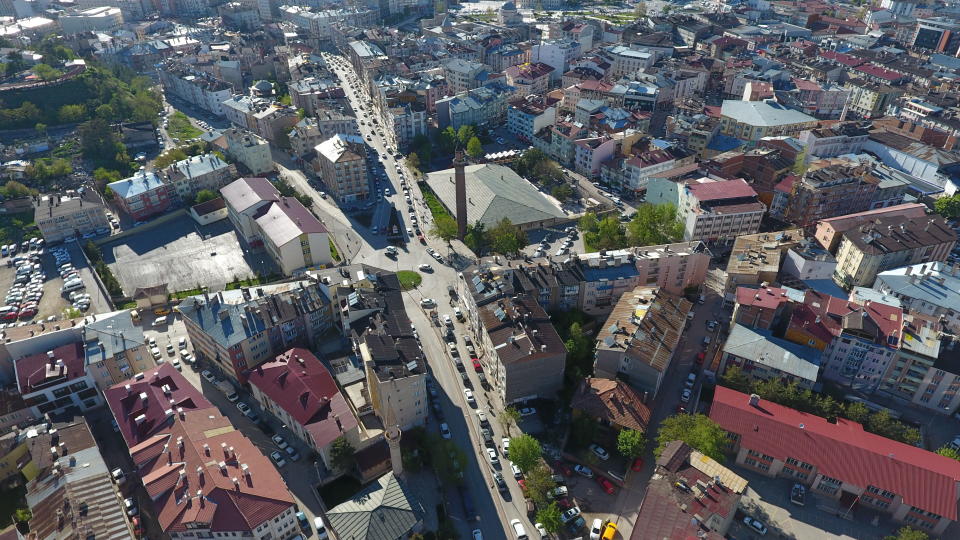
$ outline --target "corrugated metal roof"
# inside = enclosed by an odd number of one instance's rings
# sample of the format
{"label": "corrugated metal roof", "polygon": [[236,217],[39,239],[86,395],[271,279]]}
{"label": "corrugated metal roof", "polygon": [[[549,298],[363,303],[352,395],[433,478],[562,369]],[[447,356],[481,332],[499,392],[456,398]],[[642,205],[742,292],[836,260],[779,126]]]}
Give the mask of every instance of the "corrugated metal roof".
{"label": "corrugated metal roof", "polygon": [[412,499],[405,485],[392,472],[388,472],[360,491],[351,499],[329,510],[327,516],[331,527],[339,538],[378,540],[393,540],[405,537],[423,517],[423,511],[419,501]]}

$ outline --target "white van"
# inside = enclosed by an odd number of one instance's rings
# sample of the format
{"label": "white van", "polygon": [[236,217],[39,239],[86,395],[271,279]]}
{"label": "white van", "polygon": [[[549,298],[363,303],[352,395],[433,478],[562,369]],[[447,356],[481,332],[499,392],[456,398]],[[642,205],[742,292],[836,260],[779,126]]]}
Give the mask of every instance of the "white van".
{"label": "white van", "polygon": [[318,516],[314,518],[314,528],[316,529],[319,540],[325,540],[328,538],[328,534],[326,530],[324,522],[322,517]]}
{"label": "white van", "polygon": [[82,280],[78,279],[76,279],[65,282],[61,289],[62,292],[68,292],[80,289],[85,288]]}
{"label": "white van", "polygon": [[153,326],[159,326],[166,325],[167,323],[167,316],[160,316],[155,319],[153,323]]}

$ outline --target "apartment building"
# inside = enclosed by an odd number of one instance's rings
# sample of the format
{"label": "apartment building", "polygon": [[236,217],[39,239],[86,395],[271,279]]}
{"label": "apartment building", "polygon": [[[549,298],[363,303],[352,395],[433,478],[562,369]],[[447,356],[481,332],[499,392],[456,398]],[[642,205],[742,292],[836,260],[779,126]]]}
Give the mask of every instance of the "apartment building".
{"label": "apartment building", "polygon": [[[633,248],[634,261],[638,274],[639,285],[654,286],[658,289],[673,295],[682,295],[685,289],[703,284],[706,280],[710,259],[712,255],[706,245],[701,240]],[[581,259],[589,257],[593,254],[581,255]]]}
{"label": "apartment building", "polygon": [[279,355],[273,360],[259,365],[251,371],[248,381],[252,390],[251,394],[262,410],[272,415],[280,422],[306,446],[320,455],[329,470],[333,468],[330,452],[332,443],[342,435],[354,448],[360,448],[359,420],[338,387],[331,373],[308,349],[292,348]]}
{"label": "apartment building", "polygon": [[59,16],[58,21],[65,35],[71,35],[86,32],[111,32],[120,28],[124,24],[123,12],[118,7],[102,6],[87,9],[75,10],[63,13]]}
{"label": "apartment building", "polygon": [[546,313],[532,296],[520,295],[512,298],[507,298],[478,307],[478,316],[481,326],[480,343],[486,354],[484,361],[494,390],[505,405],[537,398],[552,398],[562,386],[567,350]]}
{"label": "apartment building", "polygon": [[79,237],[84,234],[91,233],[99,229],[110,229],[110,225],[106,215],[106,206],[97,191],[87,189],[75,197],[55,195],[43,195],[36,204],[34,211],[34,221],[47,243],[57,243],[70,236]]}
{"label": "apartment building", "polygon": [[323,287],[311,282],[295,281],[272,285],[266,285],[251,289],[246,288],[190,297],[181,301],[176,309],[181,313],[191,342],[197,357],[215,366],[223,375],[242,384],[246,382],[250,370],[291,348],[312,346],[321,335],[333,326],[333,317],[330,297]]}
{"label": "apartment building", "polygon": [[449,88],[449,92],[453,95],[471,90],[482,86],[486,79],[486,75],[488,74],[487,67],[482,63],[453,58],[443,63],[443,72]]}
{"label": "apartment building", "polygon": [[351,203],[367,199],[369,195],[369,184],[366,168],[366,144],[360,136],[337,134],[317,145],[314,150],[316,155],[313,165],[314,173],[322,180],[329,191],[338,201]]}
{"label": "apartment building", "polygon": [[576,41],[568,39],[546,39],[537,44],[533,45],[530,52],[530,61],[544,63],[554,68],[550,75],[551,81],[555,82],[560,80],[563,73],[566,73],[570,68],[571,63],[583,54],[583,49],[580,43]]}
{"label": "apartment building", "polygon": [[861,118],[868,119],[881,117],[885,115],[888,107],[894,105],[903,93],[901,89],[884,84],[857,79],[851,79],[845,82],[845,87],[851,92],[847,104],[848,110],[853,114]]}
{"label": "apartment building", "polygon": [[204,154],[202,155],[192,156],[172,164],[159,173],[165,184],[173,187],[177,197],[180,201],[190,201],[202,190],[217,192],[223,187],[234,180],[237,175],[235,167],[223,160],[215,154]]}
{"label": "apartment building", "polygon": [[130,177],[116,182],[109,183],[108,186],[114,195],[114,201],[123,212],[127,213],[133,220],[143,220],[156,214],[164,212],[170,208],[177,196],[174,185],[164,182],[156,173],[142,169]]}
{"label": "apartment building", "polygon": [[541,96],[545,94],[550,86],[551,74],[554,70],[553,67],[542,62],[536,62],[532,63],[527,63],[511,66],[504,70],[504,74],[507,80],[507,84],[515,88],[518,95],[523,96],[536,95]]}
{"label": "apartment building", "polygon": [[888,514],[893,521],[939,535],[957,518],[957,494],[960,489],[960,463],[926,450],[867,432],[862,425],[844,418],[828,419],[801,412],[723,387],[718,385],[709,415],[728,435],[736,464],[773,478],[790,478],[805,485],[821,497],[848,502],[841,504],[842,512],[848,513],[858,508]]}
{"label": "apartment building", "polygon": [[733,322],[744,327],[765,330],[770,330],[780,319],[791,302],[803,302],[803,294],[793,289],[766,286],[757,288],[744,286],[738,286],[736,290],[736,303],[733,310],[732,318]]}
{"label": "apartment building", "polygon": [[426,105],[418,102],[412,103],[398,103],[387,108],[384,115],[386,127],[392,135],[393,140],[387,139],[393,145],[402,148],[407,148],[417,136],[426,135],[428,126]]}
{"label": "apartment building", "polygon": [[168,362],[150,371],[105,391],[105,398],[126,443],[136,472],[127,479],[139,478],[147,495],[139,504],[151,505],[151,512],[164,535],[176,540],[198,537],[242,537],[264,540],[286,538],[299,532],[294,500],[278,470],[262,452]]}
{"label": "apartment building", "polygon": [[507,127],[508,131],[522,141],[530,141],[536,133],[549,126],[553,125],[556,119],[556,112],[557,108],[555,104],[549,104],[548,100],[540,96],[526,96],[528,97],[515,99],[510,101],[507,110]]}
{"label": "apartment building", "polygon": [[292,104],[295,108],[304,110],[307,116],[312,116],[320,110],[325,110],[325,104],[344,99],[346,94],[337,79],[323,79],[316,77],[307,77],[288,84],[288,89]]}
{"label": "apartment building", "polygon": [[735,180],[692,182],[686,184],[680,193],[679,217],[684,224],[684,239],[689,240],[716,240],[754,234],[759,230],[761,220],[767,207],[759,201],[757,193],[742,179]]}
{"label": "apartment building", "polygon": [[262,98],[249,96],[237,95],[225,100],[222,104],[224,116],[234,125],[254,132],[268,141],[275,141],[288,133],[300,120],[292,106],[287,106]]}
{"label": "apartment building", "polygon": [[942,216],[935,215],[917,219],[899,216],[879,218],[844,232],[837,250],[837,270],[833,280],[839,285],[847,287],[872,285],[878,273],[894,268],[925,262],[944,261],[956,245],[957,235]]}
{"label": "apartment building", "polygon": [[813,390],[817,382],[820,371],[821,353],[818,349],[807,347],[773,336],[769,330],[734,324],[721,350],[721,358],[717,375],[722,376],[728,367],[735,366],[747,377],[756,382],[776,380],[797,384],[800,388]]}
{"label": "apartment building", "polygon": [[918,219],[926,216],[926,206],[919,203],[906,203],[903,204],[824,219],[817,223],[814,236],[818,243],[831,253],[835,253],[844,232],[878,218],[898,216],[914,219]]}
{"label": "apartment building", "polygon": [[905,311],[926,316],[942,322],[946,328],[955,333],[960,332],[960,264],[956,263],[951,264],[943,262],[922,262],[916,264],[895,268],[878,273],[872,288],[879,292],[897,297]]}
{"label": "apartment building", "polygon": [[506,117],[508,100],[516,96],[513,88],[501,82],[497,81],[481,87],[440,99],[436,102],[438,124],[441,129],[451,125],[455,130],[464,125],[483,126],[503,121]]}
{"label": "apartment building", "polygon": [[720,133],[749,142],[755,142],[765,137],[776,136],[799,136],[801,132],[815,127],[817,123],[816,119],[799,111],[790,109],[772,101],[748,101],[724,100],[721,109]]}
{"label": "apartment building", "polygon": [[620,146],[620,141],[608,135],[575,140],[573,164],[577,172],[591,179],[601,177],[601,164],[615,156]]}
{"label": "apartment building", "polygon": [[623,294],[598,333],[593,374],[597,377],[623,380],[639,392],[649,392],[651,398],[655,398],[677,351],[688,313],[693,307],[692,303],[684,298],[653,287],[640,286],[632,291]]}
{"label": "apartment building", "polygon": [[165,93],[169,93],[217,116],[224,116],[224,111],[222,103],[230,98],[232,94],[232,89],[231,85],[204,72],[194,70],[188,66],[177,62],[170,61],[163,64],[158,71],[159,78]]}
{"label": "apartment building", "polygon": [[223,187],[220,191],[227,205],[228,216],[241,239],[247,244],[254,247],[262,246],[262,233],[256,226],[255,218],[265,206],[279,200],[279,192],[266,178],[257,178],[243,177]]}
{"label": "apartment building", "polygon": [[868,166],[849,163],[814,162],[811,167],[798,181],[794,181],[790,193],[785,195],[787,199],[784,215],[786,219],[798,227],[811,228],[820,220],[839,216],[843,216],[868,210],[878,187],[879,181],[870,174]]}
{"label": "apartment building", "polygon": [[264,175],[274,171],[274,165],[269,142],[252,132],[232,127],[223,132],[227,145],[227,154],[242,165],[253,175]]}
{"label": "apartment building", "polygon": [[934,318],[921,315],[904,314],[903,338],[898,353],[880,386],[882,393],[891,395],[933,412],[946,415],[955,414],[960,406],[960,366],[956,363],[959,341],[946,335],[947,327]]}
{"label": "apartment building", "polygon": [[86,322],[80,330],[79,338],[83,346],[85,369],[93,380],[96,387],[102,392],[113,385],[154,368],[157,364],[148,347],[142,329],[134,324],[129,312],[125,310],[99,316],[94,320]]}
{"label": "apartment building", "polygon": [[860,154],[868,138],[869,130],[866,126],[851,122],[837,124],[832,127],[807,130],[800,133],[799,140],[804,144],[808,157],[827,158],[835,157],[846,154]]}
{"label": "apartment building", "polygon": [[651,67],[659,56],[654,52],[643,50],[638,50],[622,45],[609,46],[602,50],[602,55],[610,61],[612,67],[608,74],[611,80],[617,80],[624,77],[631,79],[639,73]]}
{"label": "apartment building", "polygon": [[726,278],[724,286],[725,302],[731,304],[735,301],[737,287],[742,285],[758,287],[763,283],[771,284],[777,282],[780,270],[789,249],[798,245],[804,238],[802,229],[789,229],[775,233],[763,233],[739,236],[734,242],[726,269]]}
{"label": "apartment building", "polygon": [[38,417],[48,413],[53,414],[72,408],[85,412],[100,407],[103,403],[97,390],[94,379],[86,368],[84,349],[82,343],[72,342],[44,352],[30,354],[15,360],[15,368],[17,388],[26,405],[32,409],[34,416]]}

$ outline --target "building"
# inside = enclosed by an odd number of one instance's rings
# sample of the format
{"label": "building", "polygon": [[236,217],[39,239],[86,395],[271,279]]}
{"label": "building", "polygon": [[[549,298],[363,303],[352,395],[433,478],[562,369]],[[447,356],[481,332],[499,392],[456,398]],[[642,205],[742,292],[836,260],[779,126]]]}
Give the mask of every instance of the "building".
{"label": "building", "polygon": [[333,467],[330,452],[333,441],[342,436],[355,448],[360,447],[359,420],[338,387],[329,370],[307,349],[293,348],[279,355],[272,361],[261,364],[251,370],[248,381],[252,389],[252,396],[263,411],[272,414],[308,447],[319,454],[329,469]]}
{"label": "building", "polygon": [[960,51],[960,26],[953,17],[941,17],[918,18],[914,35],[911,44],[913,48],[927,51],[944,53],[954,56]]}
{"label": "building", "polygon": [[857,116],[865,119],[878,118],[884,116],[890,106],[894,105],[903,93],[902,89],[885,84],[857,79],[846,80],[845,87],[851,92],[847,103],[848,111]]}
{"label": "building", "polygon": [[531,48],[530,61],[543,63],[555,68],[551,73],[551,81],[559,81],[563,73],[566,73],[570,68],[571,62],[580,57],[582,53],[582,47],[579,42],[567,39],[550,39],[546,40],[542,40]]}
{"label": "building", "polygon": [[761,220],[767,207],[759,201],[757,193],[742,179],[735,180],[696,182],[687,183],[681,192],[678,210],[679,218],[684,224],[684,240],[710,240],[727,239],[756,233],[759,229]]}
{"label": "building", "polygon": [[329,265],[332,261],[328,232],[325,226],[305,207],[295,197],[283,197],[265,178],[241,178],[224,187],[221,191],[228,208],[228,215],[238,231],[247,243],[254,246],[262,246],[285,275],[291,275],[297,270],[309,267]]}
{"label": "building", "polygon": [[[468,198],[467,215],[467,223],[482,223],[488,228],[492,228],[506,218],[513,224],[525,230],[541,228],[567,221],[566,216],[555,201],[551,200],[508,167],[494,164],[480,164],[465,166],[466,193]],[[454,215],[456,207],[455,198],[454,169],[447,169],[427,174],[426,182],[443,205]]]}
{"label": "building", "polygon": [[118,7],[103,6],[63,13],[59,16],[58,21],[65,35],[71,35],[86,32],[102,32],[109,33],[121,28],[124,22],[122,11]]}
{"label": "building", "polygon": [[646,433],[651,417],[651,411],[643,402],[642,395],[623,381],[600,378],[587,377],[578,387],[570,402],[570,407],[574,415],[583,415],[593,419],[602,425],[611,427],[615,430],[628,429]]}
{"label": "building", "polygon": [[454,95],[474,89],[483,85],[488,74],[487,68],[484,64],[467,60],[453,58],[443,63],[443,73],[448,85],[450,94]]}
{"label": "building", "polygon": [[170,208],[176,196],[176,191],[173,185],[166,183],[154,172],[142,169],[130,177],[116,182],[109,183],[107,187],[113,192],[115,201],[120,209],[136,220],[143,220],[156,214],[164,212]]}
{"label": "building", "polygon": [[17,388],[25,403],[33,409],[34,416],[72,411],[86,412],[99,407],[103,404],[93,377],[86,369],[83,343],[74,342],[53,348],[47,351],[30,354],[15,360],[15,367]]}
{"label": "building", "polygon": [[925,262],[944,261],[956,245],[957,234],[941,216],[934,215],[918,219],[907,218],[900,216],[880,218],[844,232],[837,250],[837,270],[833,280],[839,285],[848,287],[857,286],[871,286],[879,273],[893,268]]}
{"label": "building", "polygon": [[506,118],[508,100],[516,96],[514,88],[496,80],[488,85],[439,99],[436,103],[438,125],[441,129],[450,126],[457,130],[464,125],[484,126],[501,122]]}
{"label": "building", "polygon": [[223,375],[241,383],[246,382],[250,370],[261,364],[269,361],[290,348],[312,346],[322,335],[333,327],[331,300],[324,288],[314,282],[295,281],[283,283],[195,296],[183,300],[176,309],[181,313],[197,358],[213,364]]}
{"label": "building", "polygon": [[67,237],[74,237],[78,238],[85,234],[92,233],[98,230],[110,230],[110,224],[106,215],[106,207],[100,196],[95,190],[87,189],[75,197],[54,195],[46,195],[41,197],[36,205],[34,212],[34,221],[42,234],[45,241],[51,244],[63,241]]}
{"label": "building", "polygon": [[737,366],[741,373],[755,381],[764,381],[773,379],[791,383],[795,382],[800,388],[813,390],[819,376],[821,351],[775,337],[767,330],[747,327],[739,324],[734,324],[721,350],[722,354],[719,368],[717,374],[722,375],[729,366]]}
{"label": "building", "polygon": [[787,108],[775,102],[769,101],[748,101],[724,100],[720,112],[721,118],[720,129],[723,134],[750,142],[755,142],[765,137],[776,136],[799,136],[802,131],[814,128],[818,120],[802,112]]}
{"label": "building", "polygon": [[538,398],[551,399],[562,386],[567,350],[545,312],[535,299],[527,295],[521,295],[477,307],[481,327],[480,338],[480,347],[486,351],[484,362],[494,390],[505,405]]}
{"label": "building", "polygon": [[747,481],[713,459],[693,449],[681,441],[672,441],[667,444],[656,462],[654,474],[648,485],[637,519],[643,526],[634,527],[629,540],[661,540],[669,538],[696,538],[704,540],[719,540],[724,539],[740,508],[740,501],[747,488]]}
{"label": "building", "polygon": [[881,392],[940,414],[954,414],[960,406],[960,366],[957,362],[957,340],[946,337],[939,322],[928,317],[904,314],[903,340],[897,356],[881,385]]}
{"label": "building", "polygon": [[789,288],[765,287],[756,288],[739,285],[736,289],[736,303],[733,310],[732,319],[734,323],[750,328],[769,330],[778,322],[792,300],[802,302],[803,297],[801,292],[799,299],[794,297],[792,293],[799,292]]}
{"label": "building", "polygon": [[159,78],[165,93],[169,93],[217,116],[224,116],[224,111],[222,103],[230,98],[232,94],[232,88],[230,84],[207,73],[194,70],[186,65],[170,61],[162,65],[158,71]]}
{"label": "building", "polygon": [[814,129],[801,132],[799,139],[804,145],[808,157],[829,158],[847,154],[860,154],[868,138],[869,130],[865,127],[855,123],[841,123],[831,127]]}
{"label": "building", "polygon": [[792,276],[804,282],[815,281],[830,281],[836,270],[836,259],[830,252],[820,247],[810,240],[806,240],[797,246],[788,250],[782,268],[782,275]]}
{"label": "building", "polygon": [[740,236],[734,242],[726,269],[726,279],[724,287],[725,302],[733,304],[737,287],[742,285],[758,287],[765,282],[769,284],[777,282],[781,266],[788,250],[798,245],[804,238],[802,229],[789,229],[784,231]]}
{"label": "building", "polygon": [[393,137],[392,145],[403,148],[408,148],[417,136],[426,135],[428,126],[427,122],[428,116],[425,104],[417,102],[411,103],[399,103],[386,109],[385,114],[385,125]]}
{"label": "building", "polygon": [[960,162],[960,153],[931,145],[891,131],[876,131],[871,133],[863,148],[877,157],[887,166],[917,178],[918,190],[930,191],[925,194],[934,195],[945,189],[947,195],[952,195],[956,185],[960,185],[960,180],[955,177],[956,164]]}
{"label": "building", "polygon": [[906,203],[903,204],[824,219],[817,223],[814,237],[821,246],[831,253],[835,253],[842,237],[843,233],[860,225],[878,218],[898,216],[914,219],[918,219],[926,216],[926,206],[918,203]]}
{"label": "building", "polygon": [[620,141],[608,135],[596,136],[576,140],[573,145],[574,151],[573,165],[577,172],[591,179],[599,178],[601,174],[601,164],[609,160],[615,156],[620,147]]}
{"label": "building", "polygon": [[236,168],[213,153],[188,157],[172,164],[159,173],[165,184],[173,187],[180,201],[192,201],[200,191],[205,190],[215,193],[236,178]]}
{"label": "building", "polygon": [[509,67],[504,72],[507,80],[507,84],[515,88],[517,93],[522,96],[536,95],[541,96],[545,94],[550,86],[551,74],[554,70],[553,66],[540,62],[526,63]]}
{"label": "building", "polygon": [[641,286],[623,295],[598,333],[594,367],[594,376],[603,378],[623,380],[637,390],[655,398],[677,350],[688,313],[693,307],[692,303],[680,296],[670,294],[657,288]]}
{"label": "building", "polygon": [[872,288],[882,293],[892,295],[899,299],[903,308],[911,313],[924,315],[940,321],[955,333],[960,332],[960,266],[956,263],[950,264],[943,262],[922,262],[917,264],[895,268],[878,273]]}
{"label": "building", "polygon": [[539,96],[528,96],[510,101],[507,110],[507,127],[508,131],[522,141],[530,141],[536,133],[554,124],[556,117],[556,104],[548,104],[547,100]]}
{"label": "building", "polygon": [[845,514],[858,507],[890,514],[892,520],[938,535],[957,518],[957,496],[960,479],[960,463],[920,448],[866,432],[862,425],[843,418],[827,419],[804,413],[723,387],[717,386],[709,417],[728,433],[736,464],[773,478],[788,477],[807,486],[819,496],[835,499]]}
{"label": "building", "polygon": [[421,504],[413,492],[400,477],[389,471],[346,501],[326,511],[326,516],[330,528],[338,538],[350,538],[356,540],[373,540],[406,538],[422,529],[425,513]]}
{"label": "building", "polygon": [[711,254],[707,247],[702,241],[695,241],[634,248],[634,263],[637,269],[639,284],[655,287],[674,295],[680,295],[689,287],[698,286],[706,281]]}
{"label": "building", "polygon": [[856,166],[851,163],[832,163],[814,162],[813,166],[797,181],[793,182],[791,191],[788,195],[784,217],[796,226],[811,229],[819,220],[861,212],[869,209],[879,183],[877,179],[869,174],[869,166]]}
{"label": "building", "polygon": [[322,179],[330,194],[343,203],[353,203],[367,199],[370,195],[365,159],[367,150],[366,144],[360,136],[354,135],[337,134],[319,144],[314,148],[316,156],[313,165],[314,172]]}
{"label": "building", "polygon": [[154,368],[157,364],[147,345],[142,329],[134,324],[129,312],[125,310],[100,316],[82,325],[80,338],[82,342],[86,372],[93,378],[95,386],[102,392],[113,385]]}
{"label": "building", "polygon": [[46,422],[27,431],[25,445],[29,453],[26,475],[31,480],[27,483],[26,504],[30,509],[32,516],[29,521],[29,534],[22,537],[39,539],[122,538],[136,538],[131,522],[128,518],[119,487],[114,481],[88,424],[81,416],[69,420],[54,422]]}
{"label": "building", "polygon": [[226,151],[229,156],[241,164],[253,175],[264,175],[274,171],[274,165],[269,142],[256,134],[252,132],[232,127],[223,132],[226,139],[227,147]]}
{"label": "building", "polygon": [[323,79],[312,76],[288,83],[288,89],[292,105],[298,109],[303,109],[307,117],[312,116],[318,112],[326,110],[325,103],[331,103],[345,98],[345,93],[338,80],[334,79]]}
{"label": "building", "polygon": [[294,501],[280,474],[263,452],[212,405],[170,364],[166,363],[140,377],[112,387],[104,394],[110,409],[124,436],[136,472],[148,496],[139,502],[152,505],[151,512],[163,533],[176,540],[201,536],[245,537],[263,540],[288,537],[299,532]]}

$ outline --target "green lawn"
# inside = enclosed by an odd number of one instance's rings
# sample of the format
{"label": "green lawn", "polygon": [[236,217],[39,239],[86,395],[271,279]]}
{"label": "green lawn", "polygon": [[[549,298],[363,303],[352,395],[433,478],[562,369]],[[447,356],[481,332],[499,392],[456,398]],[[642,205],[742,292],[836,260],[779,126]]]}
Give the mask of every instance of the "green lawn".
{"label": "green lawn", "polygon": [[203,288],[197,288],[188,290],[176,292],[171,295],[172,299],[181,299],[186,298],[192,296],[203,294],[204,290]]}
{"label": "green lawn", "polygon": [[171,138],[177,138],[183,141],[198,137],[204,132],[191,124],[188,117],[184,113],[177,111],[169,117],[169,127],[166,129]]}
{"label": "green lawn", "polygon": [[436,196],[436,195],[427,188],[425,183],[420,184],[424,200],[430,209],[434,220],[443,215],[450,215]]}
{"label": "green lawn", "polygon": [[331,238],[329,241],[329,245],[332,259],[336,262],[339,262],[341,259],[335,244]]}
{"label": "green lawn", "polygon": [[418,272],[407,270],[402,270],[397,272],[397,275],[403,290],[409,290],[420,285],[422,281],[422,277]]}

